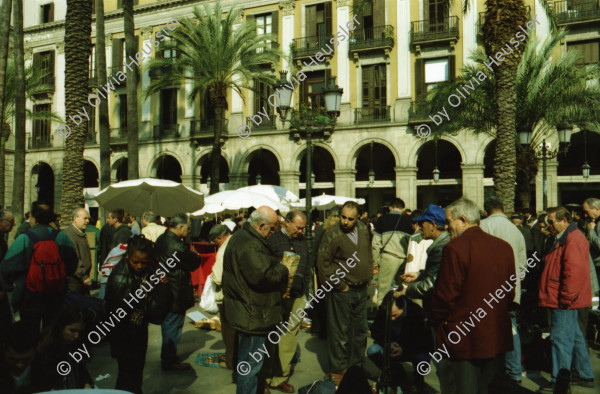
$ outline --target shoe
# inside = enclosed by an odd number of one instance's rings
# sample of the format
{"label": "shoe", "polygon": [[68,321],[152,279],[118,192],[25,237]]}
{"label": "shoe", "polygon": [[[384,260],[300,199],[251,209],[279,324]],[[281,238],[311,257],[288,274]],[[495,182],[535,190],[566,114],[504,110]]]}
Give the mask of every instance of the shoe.
{"label": "shoe", "polygon": [[293,393],[296,391],[295,390],[294,386],[293,386],[287,382],[283,382],[277,386],[270,386],[270,388],[287,393]]}
{"label": "shoe", "polygon": [[344,374],[344,372],[341,373],[329,373],[324,376],[323,379],[325,379],[329,376],[331,376],[335,382],[338,387],[340,383],[343,378]]}
{"label": "shoe", "polygon": [[167,371],[180,371],[191,370],[192,368],[190,364],[186,363],[177,362],[168,366],[164,366],[163,365],[162,370]]}
{"label": "shoe", "polygon": [[586,378],[588,379],[581,378],[577,376],[573,376],[571,380],[571,384],[583,387],[590,388],[594,388],[595,386],[594,379],[592,378]]}

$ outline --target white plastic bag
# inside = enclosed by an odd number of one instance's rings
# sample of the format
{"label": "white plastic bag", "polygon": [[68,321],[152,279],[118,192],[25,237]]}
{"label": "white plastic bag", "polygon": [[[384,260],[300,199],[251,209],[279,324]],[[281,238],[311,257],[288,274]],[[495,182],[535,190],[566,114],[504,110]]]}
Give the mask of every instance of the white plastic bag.
{"label": "white plastic bag", "polygon": [[204,310],[210,313],[216,314],[218,311],[216,300],[216,285],[212,281],[210,274],[206,281],[201,298],[199,306]]}

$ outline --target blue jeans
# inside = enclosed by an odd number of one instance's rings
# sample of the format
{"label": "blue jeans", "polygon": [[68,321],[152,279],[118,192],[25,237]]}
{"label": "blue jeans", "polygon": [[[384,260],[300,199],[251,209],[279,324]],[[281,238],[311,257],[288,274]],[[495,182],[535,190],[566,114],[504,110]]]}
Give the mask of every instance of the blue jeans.
{"label": "blue jeans", "polygon": [[594,377],[585,339],[578,323],[578,309],[563,310],[559,309],[551,309],[551,320],[552,358],[553,363],[552,378],[552,382],[555,382],[559,370],[563,368],[570,370],[573,363],[579,377],[585,379],[591,379]]}
{"label": "blue jeans", "polygon": [[185,315],[172,313],[170,311],[167,315],[161,325],[162,340],[161,357],[161,361],[162,367],[169,367],[177,362],[177,346],[181,338]]}
{"label": "blue jeans", "polygon": [[238,332],[238,363],[235,367],[237,375],[237,385],[236,394],[253,394],[257,393],[259,382],[258,375],[262,367],[265,360],[268,355],[264,354],[264,349],[266,342],[266,336],[252,335]]}
{"label": "blue jeans", "polygon": [[522,379],[521,351],[520,339],[517,327],[516,316],[516,312],[510,312],[512,324],[514,350],[506,353],[505,356],[505,363],[506,371],[507,375],[513,379],[518,380]]}

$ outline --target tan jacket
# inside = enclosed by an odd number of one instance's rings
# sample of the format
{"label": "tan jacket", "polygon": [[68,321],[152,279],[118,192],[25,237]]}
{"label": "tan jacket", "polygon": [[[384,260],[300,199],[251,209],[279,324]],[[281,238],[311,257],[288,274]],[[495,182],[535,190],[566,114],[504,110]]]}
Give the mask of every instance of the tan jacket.
{"label": "tan jacket", "polygon": [[225,250],[231,237],[230,235],[221,246],[218,250],[216,255],[215,262],[212,268],[212,273],[211,271],[210,277],[212,281],[216,286],[216,302],[221,304],[223,300],[222,281],[223,269],[223,265]]}
{"label": "tan jacket", "polygon": [[141,234],[143,235],[148,239],[152,241],[152,242],[156,242],[156,241],[160,235],[161,235],[166,231],[166,227],[159,225],[155,223],[149,223],[148,225],[143,228],[142,227]]}

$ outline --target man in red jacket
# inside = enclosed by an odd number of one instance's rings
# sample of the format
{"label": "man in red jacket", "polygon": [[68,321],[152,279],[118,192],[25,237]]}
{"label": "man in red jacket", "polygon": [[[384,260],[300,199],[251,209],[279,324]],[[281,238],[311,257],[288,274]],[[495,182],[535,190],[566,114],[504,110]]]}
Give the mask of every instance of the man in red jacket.
{"label": "man in red jacket", "polygon": [[571,223],[571,215],[565,207],[557,207],[548,209],[548,225],[554,229],[557,234],[555,243],[545,257],[545,266],[540,278],[539,291],[539,306],[551,308],[551,325],[552,355],[553,367],[551,384],[540,387],[540,392],[552,392],[559,370],[565,368],[570,371],[573,359],[576,372],[570,382],[585,387],[594,387],[593,371],[587,348],[585,337],[578,323],[578,309],[590,308],[592,301],[589,256],[589,245],[584,235],[578,231],[576,223]]}
{"label": "man in red jacket", "polygon": [[511,246],[507,242],[486,233],[479,227],[480,211],[476,204],[470,200],[462,198],[449,205],[445,210],[448,227],[452,239],[443,248],[439,274],[433,290],[430,306],[429,319],[432,326],[436,331],[436,350],[431,357],[439,363],[438,372],[442,394],[478,394],[487,393],[487,388],[494,375],[502,371],[505,353],[513,349],[513,344],[509,306],[514,298],[516,279],[514,256]]}

